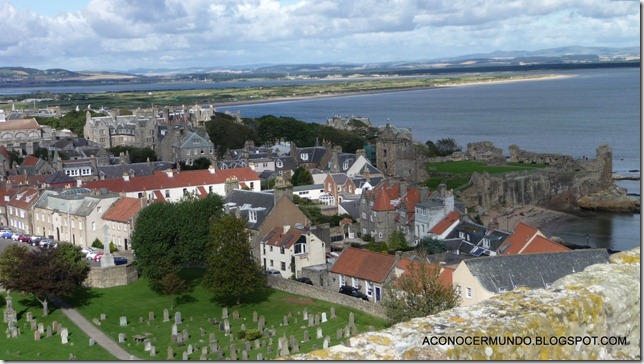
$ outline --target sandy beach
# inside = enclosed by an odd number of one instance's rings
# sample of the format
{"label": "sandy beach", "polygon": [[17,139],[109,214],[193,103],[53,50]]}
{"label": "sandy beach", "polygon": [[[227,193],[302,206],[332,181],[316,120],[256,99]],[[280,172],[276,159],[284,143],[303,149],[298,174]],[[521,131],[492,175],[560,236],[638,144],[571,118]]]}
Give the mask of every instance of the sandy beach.
{"label": "sandy beach", "polygon": [[[516,79],[493,80],[474,82],[466,82],[423,87],[414,87],[394,88],[383,90],[358,91],[354,92],[331,93],[303,96],[284,97],[237,101],[213,103],[213,107],[224,107],[242,105],[251,105],[275,103],[307,100],[338,97],[398,92],[410,91],[428,89],[454,87],[475,86],[533,81],[542,81],[575,77],[577,75],[549,75],[538,76],[527,78],[521,78],[518,75]],[[349,79],[337,79],[340,81]]]}
{"label": "sandy beach", "polygon": [[495,219],[498,222],[500,230],[513,231],[516,225],[521,222],[540,229],[547,225],[560,222],[566,219],[572,215],[531,205],[518,207],[501,212],[491,211],[481,218],[484,225],[487,226],[489,222]]}

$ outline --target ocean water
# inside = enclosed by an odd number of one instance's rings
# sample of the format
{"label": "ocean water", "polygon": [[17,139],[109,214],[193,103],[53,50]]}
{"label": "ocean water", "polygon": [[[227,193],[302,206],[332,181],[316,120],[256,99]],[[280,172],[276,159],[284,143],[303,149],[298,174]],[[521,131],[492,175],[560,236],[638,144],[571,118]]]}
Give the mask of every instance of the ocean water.
{"label": "ocean water", "polygon": [[[241,112],[242,117],[258,117],[264,115],[287,116],[310,122],[323,123],[335,115],[352,115],[368,117],[373,125],[391,124],[412,130],[414,139],[422,142],[450,137],[465,148],[469,142],[491,141],[508,155],[508,147],[514,143],[524,150],[565,154],[578,158],[595,156],[596,148],[602,144],[609,144],[613,150],[613,172],[625,175],[640,173],[641,158],[640,69],[627,69],[550,72],[570,77],[520,82],[465,86],[350,96],[225,107],[218,108],[219,111]],[[583,216],[570,218],[563,224],[548,226],[543,229],[548,235],[556,235],[572,243],[623,250],[640,245],[640,215],[624,214],[588,213]],[[620,181],[618,184],[632,194],[640,195],[640,181]]]}

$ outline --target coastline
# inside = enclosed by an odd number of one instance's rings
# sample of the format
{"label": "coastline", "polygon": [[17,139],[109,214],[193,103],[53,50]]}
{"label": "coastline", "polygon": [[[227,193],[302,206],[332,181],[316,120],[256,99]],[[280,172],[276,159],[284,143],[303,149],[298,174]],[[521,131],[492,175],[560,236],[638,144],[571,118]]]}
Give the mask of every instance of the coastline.
{"label": "coastline", "polygon": [[522,222],[538,229],[542,229],[555,224],[559,224],[574,216],[568,213],[547,209],[533,205],[527,205],[510,209],[503,212],[495,211],[490,211],[485,215],[481,217],[484,226],[488,226],[489,223],[495,219],[498,224],[498,229],[510,232],[513,231],[518,223]]}
{"label": "coastline", "polygon": [[576,75],[547,75],[540,77],[536,77],[498,80],[494,80],[458,83],[441,85],[422,87],[392,88],[393,89],[348,92],[301,96],[283,97],[262,99],[211,103],[215,107],[224,107],[248,105],[256,105],[300,101],[329,98],[388,93],[411,91],[444,88],[471,86],[478,86],[533,81],[542,81],[576,77]]}

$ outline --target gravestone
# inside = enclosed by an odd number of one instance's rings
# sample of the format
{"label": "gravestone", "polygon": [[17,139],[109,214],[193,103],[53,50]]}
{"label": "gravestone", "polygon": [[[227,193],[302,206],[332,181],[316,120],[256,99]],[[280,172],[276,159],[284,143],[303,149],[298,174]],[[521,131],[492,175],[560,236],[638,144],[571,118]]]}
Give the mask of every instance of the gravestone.
{"label": "gravestone", "polygon": [[252,318],[252,322],[254,323],[258,321],[258,315],[256,311],[254,311],[253,314]]}
{"label": "gravestone", "polygon": [[322,327],[321,329],[321,327],[317,327],[316,332],[316,338],[319,339],[323,337]]}
{"label": "gravestone", "polygon": [[34,339],[35,341],[39,341],[41,340],[41,336],[40,332],[36,330],[35,332],[34,330]]}
{"label": "gravestone", "polygon": [[336,316],[335,309],[336,308],[332,307],[330,309],[330,318],[335,318]]}
{"label": "gravestone", "polygon": [[224,323],[224,330],[226,334],[226,335],[230,334],[230,324],[227,318],[226,320],[225,318]]}
{"label": "gravestone", "polygon": [[105,313],[101,313],[100,316],[100,320],[102,321],[106,319],[106,315]]}
{"label": "gravestone", "polygon": [[234,344],[231,344],[230,347],[230,356],[231,360],[237,360],[237,353]]}
{"label": "gravestone", "polygon": [[182,323],[181,314],[178,310],[175,314],[175,324],[180,324]]}
{"label": "gravestone", "polygon": [[167,353],[167,360],[172,360],[174,358],[174,354],[173,349],[171,346],[168,346]]}
{"label": "gravestone", "polygon": [[210,352],[213,353],[217,351],[218,350],[218,346],[216,342],[211,342],[210,345]]}
{"label": "gravestone", "polygon": [[182,338],[184,342],[188,340],[189,338],[189,333],[187,329],[183,329],[185,330],[182,330]]}
{"label": "gravestone", "polygon": [[245,341],[245,349],[246,351],[250,351],[251,349],[251,343],[249,341]]}
{"label": "gravestone", "polygon": [[320,324],[320,315],[318,314],[316,314],[314,318],[314,325],[316,325],[316,326]]}
{"label": "gravestone", "polygon": [[187,361],[189,358],[188,354],[185,350],[182,354],[182,359],[183,361]]}
{"label": "gravestone", "polygon": [[312,349],[313,350],[317,350],[318,349],[318,345],[317,344],[313,344]]}
{"label": "gravestone", "polygon": [[288,326],[288,318],[289,317],[285,316],[283,318],[283,324],[284,326]]}
{"label": "gravestone", "polygon": [[178,333],[178,328],[176,324],[173,324],[172,327],[171,335],[177,335]]}
{"label": "gravestone", "polygon": [[284,340],[283,341],[279,355],[282,356],[286,356],[290,355],[290,353],[287,340],[285,337],[280,338],[280,341]]}
{"label": "gravestone", "polygon": [[27,311],[26,316],[27,321],[32,321],[33,319],[33,314],[32,312],[28,312]]}
{"label": "gravestone", "polygon": [[95,318],[91,321],[97,326],[101,326],[101,323],[99,319]]}
{"label": "gravestone", "polygon": [[233,311],[232,316],[233,319],[235,320],[239,319],[239,312],[237,311]]}
{"label": "gravestone", "polygon": [[193,352],[193,348],[192,344],[189,344],[187,347],[187,351],[188,355],[191,355]]}
{"label": "gravestone", "polygon": [[150,351],[150,356],[155,356],[157,355],[156,350],[156,346],[151,346]]}
{"label": "gravestone", "polygon": [[58,321],[53,321],[52,326],[52,330],[56,331],[59,334],[62,329],[62,323],[56,322]]}
{"label": "gravestone", "polygon": [[308,342],[310,340],[309,335],[309,333],[307,329],[305,332],[304,330],[304,337],[303,341],[306,342]]}
{"label": "gravestone", "polygon": [[350,312],[349,317],[349,324],[350,326],[354,324],[355,322],[355,320],[353,312]]}
{"label": "gravestone", "polygon": [[38,331],[42,334],[44,334],[45,330],[44,325],[43,323],[38,323]]}
{"label": "gravestone", "polygon": [[248,359],[248,354],[246,350],[243,350],[241,353],[241,360],[243,361],[247,361]]}
{"label": "gravestone", "polygon": [[52,330],[50,326],[47,326],[46,331],[46,337],[51,337],[52,335]]}
{"label": "gravestone", "polygon": [[313,315],[309,315],[308,318],[308,327],[310,327],[314,326],[314,317]]}
{"label": "gravestone", "polygon": [[240,328],[241,331],[246,331],[246,327],[245,324],[242,324]]}
{"label": "gravestone", "polygon": [[201,353],[199,360],[202,361],[208,360],[207,359],[207,354]]}
{"label": "gravestone", "polygon": [[223,331],[225,330],[225,326],[224,322],[220,322],[219,325],[219,331]]}
{"label": "gravestone", "polygon": [[139,317],[139,323],[143,323],[144,322],[144,318],[143,317]]}
{"label": "gravestone", "polygon": [[163,322],[167,322],[170,321],[169,317],[169,313],[168,309],[164,309],[163,312]]}
{"label": "gravestone", "polygon": [[9,294],[5,297],[6,303],[6,307],[4,311],[4,322],[7,323],[18,320],[17,319],[17,314],[12,304],[12,298]]}
{"label": "gravestone", "polygon": [[63,328],[63,330],[61,332],[61,340],[62,344],[67,344],[68,342],[68,332],[67,328]]}
{"label": "gravestone", "polygon": [[155,319],[155,315],[153,311],[150,311],[148,316],[148,320],[153,321]]}
{"label": "gravestone", "polygon": [[183,335],[179,334],[177,336],[176,334],[176,339],[178,346],[180,346],[181,347],[185,345],[183,337]]}
{"label": "gravestone", "polygon": [[273,341],[272,337],[269,337],[269,341],[268,345],[271,346],[273,345]]}
{"label": "gravestone", "polygon": [[326,337],[325,338],[323,342],[323,349],[327,349],[329,345],[329,338],[328,336]]}
{"label": "gravestone", "polygon": [[171,335],[171,341],[172,343],[176,343],[178,340],[178,335]]}
{"label": "gravestone", "polygon": [[306,309],[303,312],[303,320],[308,320],[308,313]]}
{"label": "gravestone", "polygon": [[359,332],[357,326],[354,324],[350,326],[351,335],[354,336],[358,334],[359,334]]}
{"label": "gravestone", "polygon": [[261,345],[260,347],[260,341],[259,339],[255,339],[254,341],[254,345],[255,349],[260,349]]}
{"label": "gravestone", "polygon": [[268,355],[272,354],[272,347],[270,346],[268,347],[267,348],[267,355]]}
{"label": "gravestone", "polygon": [[257,359],[255,360],[259,361],[262,361],[263,359],[262,353],[258,353],[257,355]]}
{"label": "gravestone", "polygon": [[223,307],[222,310],[222,320],[228,318],[228,311],[227,307]]}
{"label": "gravestone", "polygon": [[36,320],[32,320],[31,322],[30,320],[31,329],[32,331],[36,331],[37,329],[37,322]]}
{"label": "gravestone", "polygon": [[327,322],[327,317],[326,312],[322,312],[321,317],[321,323],[323,323]]}
{"label": "gravestone", "polygon": [[126,316],[121,316],[120,319],[120,326],[122,327],[127,326],[127,320]]}
{"label": "gravestone", "polygon": [[203,347],[201,350],[202,355],[207,355],[208,353],[208,347]]}
{"label": "gravestone", "polygon": [[146,339],[144,342],[144,351],[146,351],[146,352],[151,350],[151,341]]}
{"label": "gravestone", "polygon": [[206,333],[205,331],[206,330],[200,327],[199,329],[200,331],[200,336],[203,337],[204,337]]}
{"label": "gravestone", "polygon": [[292,347],[292,348],[291,352],[294,353],[299,353],[300,351],[299,347],[299,343],[296,341],[294,341],[291,347]]}
{"label": "gravestone", "polygon": [[351,337],[350,329],[348,325],[346,327],[345,325],[344,332],[344,337],[347,338]]}
{"label": "gravestone", "polygon": [[212,343],[216,342],[216,338],[215,333],[210,333],[209,338],[209,342]]}
{"label": "gravestone", "polygon": [[89,346],[92,347],[95,345],[95,340],[92,338],[90,338],[89,341]]}
{"label": "gravestone", "polygon": [[118,342],[120,343],[124,343],[125,341],[126,334],[124,333],[119,333],[118,338]]}
{"label": "gravestone", "polygon": [[259,317],[258,322],[258,331],[260,331],[260,332],[264,331],[265,322],[265,318],[263,315]]}
{"label": "gravestone", "polygon": [[217,357],[218,359],[222,359],[224,357],[223,352],[220,347],[217,352]]}
{"label": "gravestone", "polygon": [[336,331],[336,339],[338,340],[342,339],[343,335],[342,334],[342,329],[340,328],[339,327]]}
{"label": "gravestone", "polygon": [[374,331],[374,326],[373,325],[369,325],[369,331],[372,332]]}

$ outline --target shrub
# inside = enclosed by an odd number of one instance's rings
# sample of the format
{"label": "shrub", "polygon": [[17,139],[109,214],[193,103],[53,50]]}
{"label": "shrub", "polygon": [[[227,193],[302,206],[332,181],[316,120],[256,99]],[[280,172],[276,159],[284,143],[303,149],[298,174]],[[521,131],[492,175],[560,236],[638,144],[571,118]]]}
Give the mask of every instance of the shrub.
{"label": "shrub", "polygon": [[248,341],[253,341],[253,340],[261,338],[263,336],[261,332],[257,329],[249,329],[245,331],[245,336]]}
{"label": "shrub", "polygon": [[92,242],[92,247],[100,249],[103,249],[104,247],[103,243],[97,238]]}

